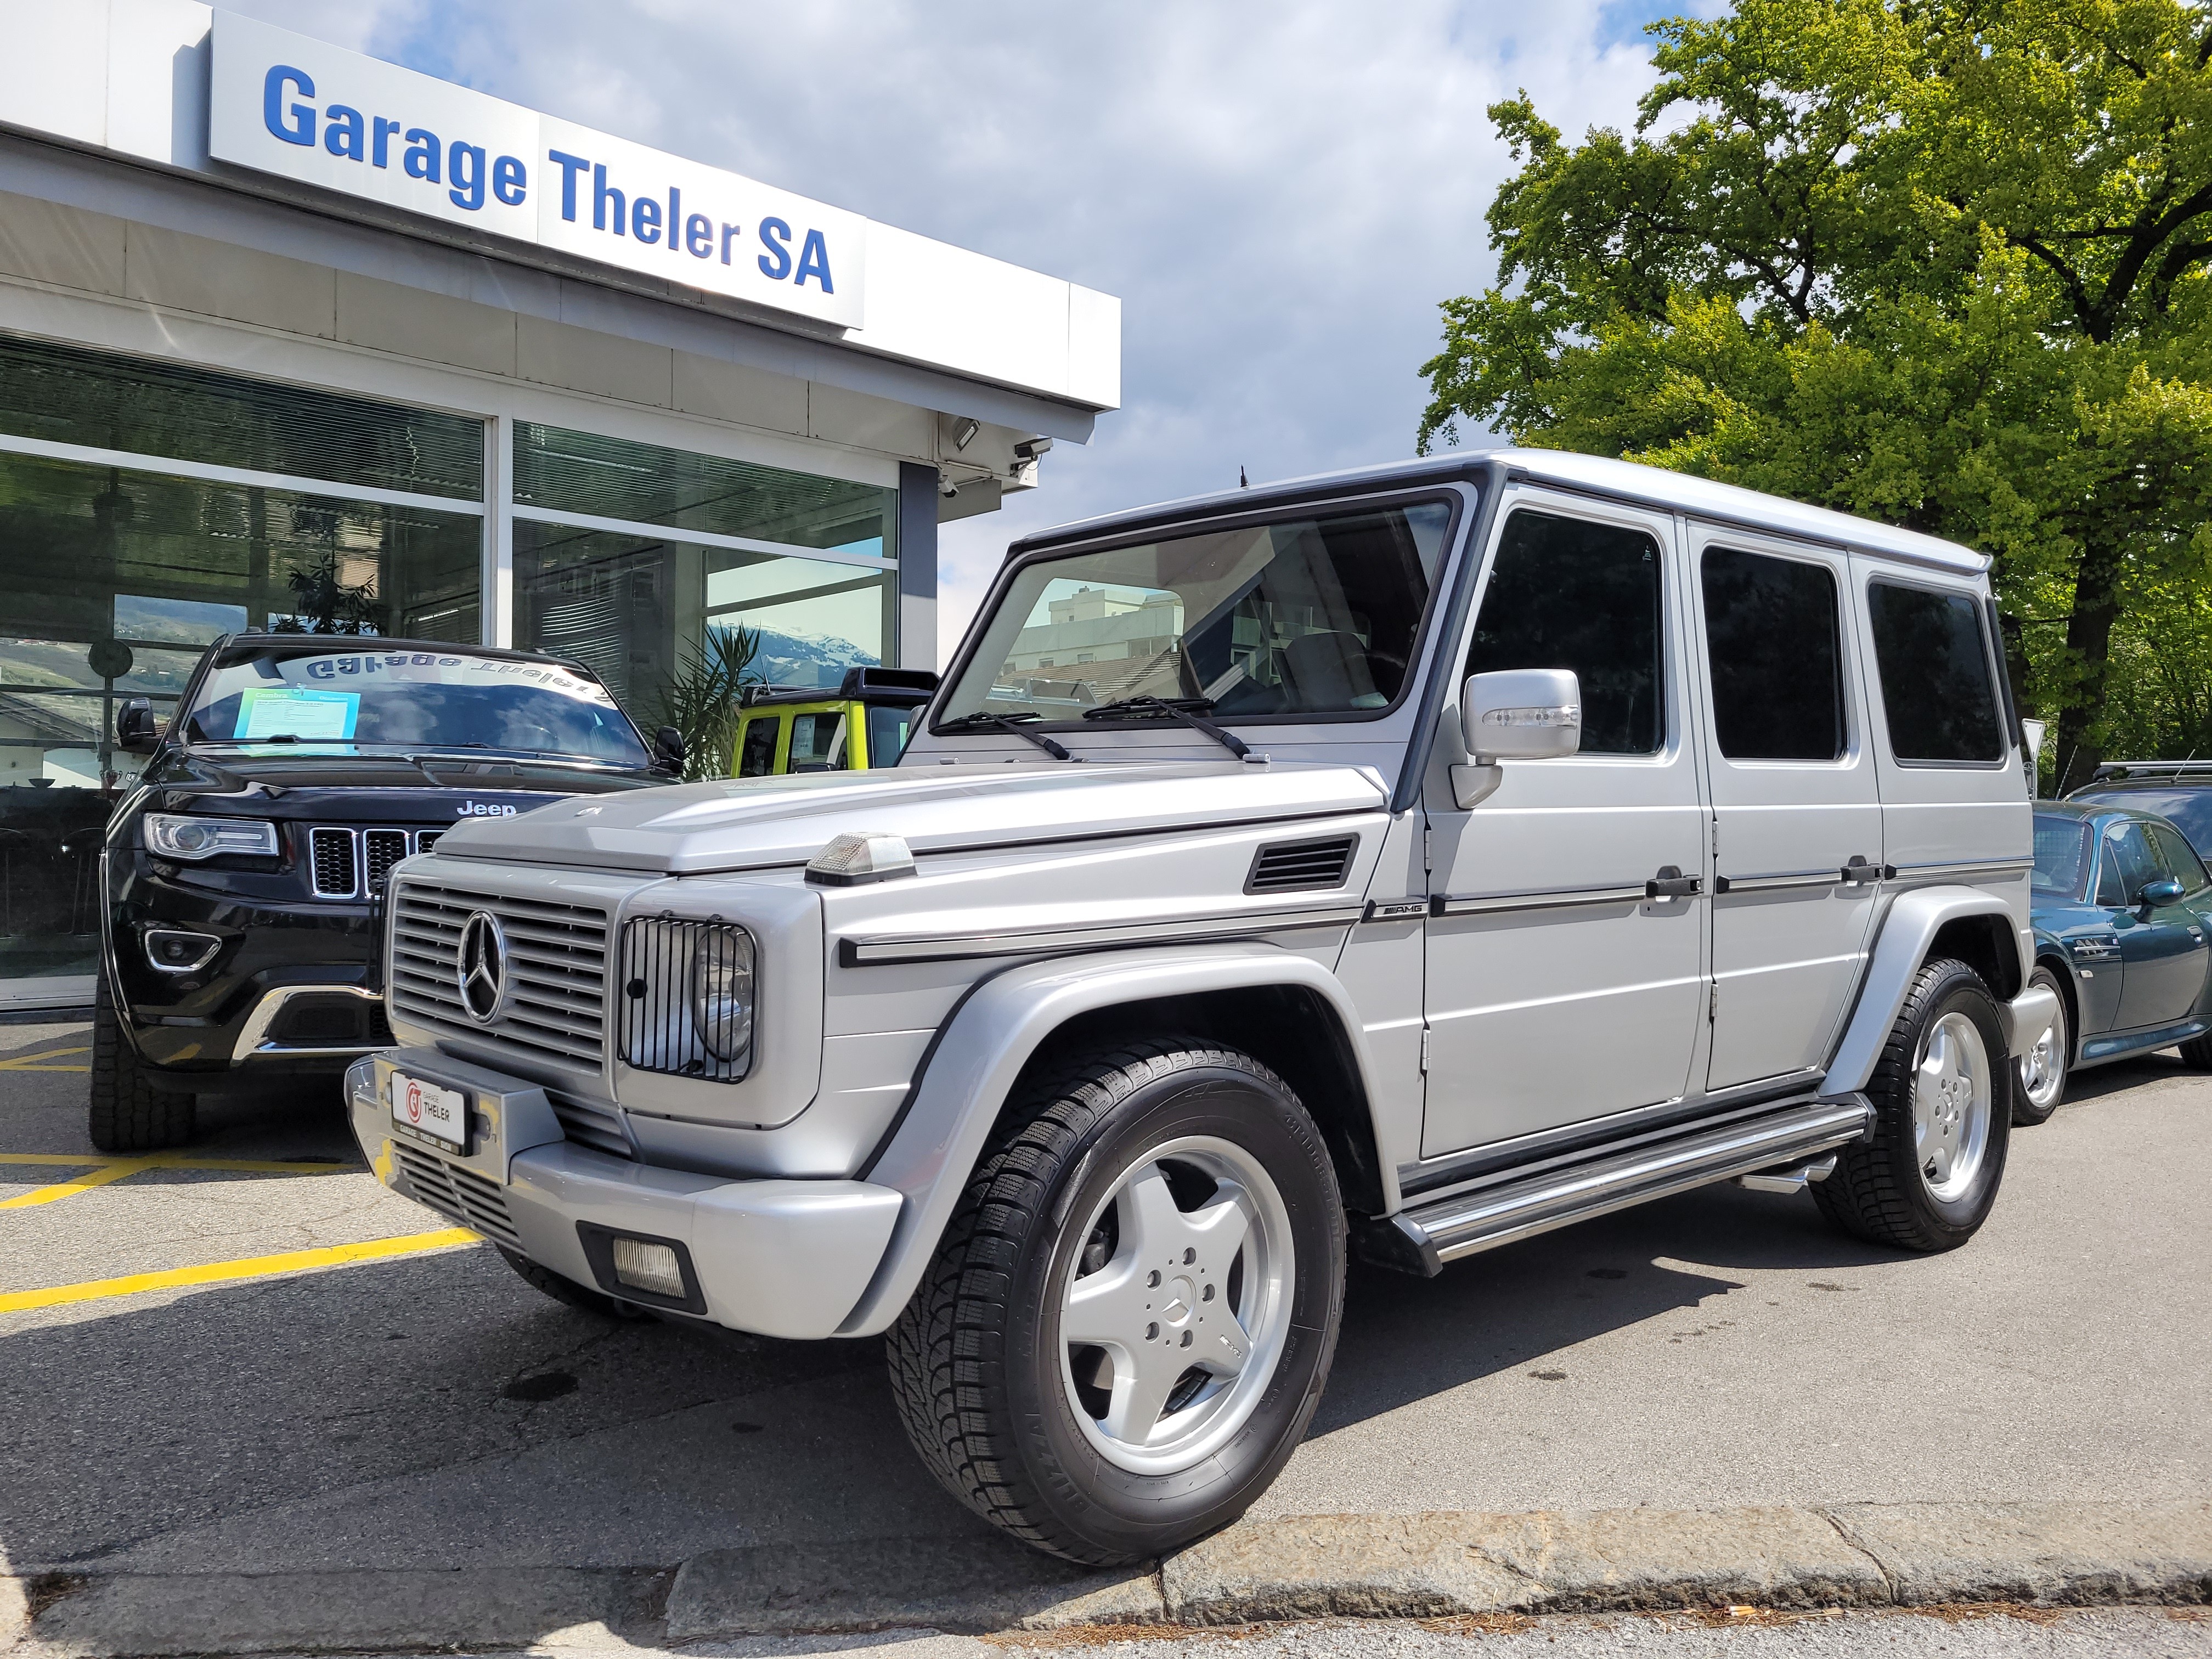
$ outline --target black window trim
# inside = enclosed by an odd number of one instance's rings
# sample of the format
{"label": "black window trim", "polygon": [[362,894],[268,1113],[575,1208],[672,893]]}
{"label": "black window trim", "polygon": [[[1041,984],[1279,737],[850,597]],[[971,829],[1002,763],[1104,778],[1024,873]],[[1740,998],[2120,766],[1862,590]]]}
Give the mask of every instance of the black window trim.
{"label": "black window trim", "polygon": [[[1541,497],[1554,488],[1545,481],[1522,477],[1502,493],[1479,552],[1473,552],[1468,609],[1453,655],[1453,673],[1440,679],[1446,698],[1455,702],[1463,693],[1465,665],[1495,568],[1495,556],[1516,513],[1531,509],[1559,517],[1631,530],[1650,538],[1657,547],[1661,590],[1656,641],[1660,658],[1659,710],[1662,727],[1660,744],[1654,750],[1624,753],[1581,751],[1546,763],[1547,766],[1580,761],[1593,763],[1670,765],[1690,740],[1674,717],[1680,653],[1668,649],[1668,623],[1682,613],[1669,607],[1677,584],[1669,574],[1677,552],[1655,532],[1650,519],[1662,519],[1671,534],[1680,530],[1680,519],[1626,499],[1579,494],[1567,503],[1546,503]],[[1610,515],[1593,509],[1613,508]]]}
{"label": "black window trim", "polygon": [[[1428,504],[1444,504],[1449,514],[1419,628],[1408,654],[1407,676],[1394,700],[1382,708],[1218,717],[1227,728],[1372,723],[1389,719],[1404,708],[1423,679],[1422,667],[1437,629],[1440,605],[1460,553],[1459,541],[1479,486],[1457,480],[1395,490],[1364,491],[1278,503],[1270,507],[1154,524],[1138,531],[1048,544],[1009,558],[1000,568],[976,612],[978,618],[993,614],[1018,575],[1035,563],[1303,518]],[[971,627],[926,710],[917,712],[918,726],[934,738],[953,738],[991,735],[964,731],[945,732],[938,723],[942,708],[951,700],[981,641],[984,630]],[[1080,720],[1024,723],[1039,732],[1100,733],[1109,726]],[[1146,722],[1112,723],[1114,730],[1146,729]]]}
{"label": "black window trim", "polygon": [[[1712,757],[1730,766],[1762,769],[1813,768],[1847,770],[1863,757],[1868,733],[1850,693],[1857,659],[1849,616],[1850,562],[1849,550],[1801,543],[1787,550],[1741,544],[1749,538],[1740,535],[1711,534],[1697,547],[1692,574],[1698,592],[1695,630]],[[1808,564],[1826,572],[1832,580],[1837,635],[1838,687],[1843,704],[1844,739],[1840,754],[1826,760],[1732,757],[1720,749],[1709,628],[1702,583],[1705,556],[1716,550]],[[1690,520],[1693,532],[1699,521]]]}
{"label": "black window trim", "polygon": [[1996,771],[2016,764],[2019,739],[2003,731],[2008,703],[2004,664],[1996,654],[1985,594],[1976,589],[1904,578],[1877,564],[1869,570],[1859,591],[1870,636],[1872,626],[1871,588],[1879,584],[1968,600],[1983,643],[1985,667],[1989,673],[1993,707],[2004,754],[1990,760],[1907,760],[1896,754],[1887,717],[1887,687],[1882,679],[1878,651],[1871,662],[1873,684],[1883,706],[1882,756],[1891,764],[1905,769]]}

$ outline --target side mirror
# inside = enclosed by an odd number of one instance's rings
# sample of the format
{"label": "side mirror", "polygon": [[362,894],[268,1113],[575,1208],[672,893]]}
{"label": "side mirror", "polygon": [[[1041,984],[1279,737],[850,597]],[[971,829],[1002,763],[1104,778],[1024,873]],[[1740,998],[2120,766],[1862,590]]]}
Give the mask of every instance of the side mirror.
{"label": "side mirror", "polygon": [[118,709],[116,716],[116,739],[118,747],[129,753],[150,754],[157,745],[160,734],[148,697],[136,696],[125,701]]}
{"label": "side mirror", "polygon": [[1452,767],[1455,798],[1462,809],[1472,807],[1495,790],[1503,779],[1499,761],[1541,759],[1572,755],[1579,749],[1582,718],[1578,676],[1564,668],[1495,671],[1469,677],[1463,688],[1460,710],[1462,737],[1473,764]]}
{"label": "side mirror", "polygon": [[2176,902],[2183,896],[2185,890],[2179,881],[2170,878],[2162,878],[2148,882],[2138,891],[2137,902],[2138,908],[2146,914],[2150,910]]}
{"label": "side mirror", "polygon": [[661,769],[681,773],[685,761],[687,746],[683,733],[675,726],[662,726],[657,730],[653,744],[654,764]]}

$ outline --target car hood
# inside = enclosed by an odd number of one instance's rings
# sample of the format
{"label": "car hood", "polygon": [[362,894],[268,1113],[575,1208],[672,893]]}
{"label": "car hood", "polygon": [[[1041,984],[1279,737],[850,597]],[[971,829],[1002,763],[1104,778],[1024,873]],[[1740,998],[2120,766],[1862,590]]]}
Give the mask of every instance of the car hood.
{"label": "car hood", "polygon": [[335,818],[342,822],[430,822],[525,811],[569,796],[642,789],[666,781],[662,775],[562,760],[492,757],[448,757],[339,752],[193,750],[166,754],[141,778],[137,799],[155,810],[295,820]]}
{"label": "car hood", "polygon": [[1258,766],[1229,763],[907,766],[876,771],[728,780],[665,787],[611,799],[559,802],[514,820],[467,823],[444,836],[438,851],[449,856],[690,874],[802,865],[839,832],[861,830],[900,835],[920,854],[1382,811],[1388,793],[1371,768],[1297,763]]}

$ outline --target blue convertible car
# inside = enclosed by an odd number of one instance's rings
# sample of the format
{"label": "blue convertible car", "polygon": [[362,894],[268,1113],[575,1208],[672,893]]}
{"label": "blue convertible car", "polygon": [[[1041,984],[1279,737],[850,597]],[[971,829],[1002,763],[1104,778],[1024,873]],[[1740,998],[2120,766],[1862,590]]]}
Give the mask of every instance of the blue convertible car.
{"label": "blue convertible car", "polygon": [[2176,1045],[2191,1065],[2212,1068],[2212,874],[2179,830],[2163,817],[2124,807],[2069,800],[2036,803],[2032,908],[2036,959],[2034,981],[2057,990],[2063,1011],[2052,1026],[2022,1050],[2014,1122],[2040,1123],[2060,1104],[2070,1070]]}

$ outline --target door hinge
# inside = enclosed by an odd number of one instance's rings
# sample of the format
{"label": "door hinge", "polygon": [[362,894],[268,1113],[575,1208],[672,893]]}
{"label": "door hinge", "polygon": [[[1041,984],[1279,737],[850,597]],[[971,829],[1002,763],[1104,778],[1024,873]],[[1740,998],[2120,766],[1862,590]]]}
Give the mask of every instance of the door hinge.
{"label": "door hinge", "polygon": [[1712,856],[1717,860],[1719,853],[1719,823],[1717,817],[1711,821],[1711,836]]}
{"label": "door hinge", "polygon": [[1432,853],[1432,843],[1433,831],[1432,828],[1425,828],[1423,831],[1423,866],[1425,872],[1433,871]]}
{"label": "door hinge", "polygon": [[1421,1032],[1419,1048],[1419,1072],[1425,1077],[1430,1068],[1430,1030],[1425,1026]]}
{"label": "door hinge", "polygon": [[1709,985],[1708,1018],[1710,1022],[1717,1022],[1718,1001],[1718,988],[1717,981]]}

